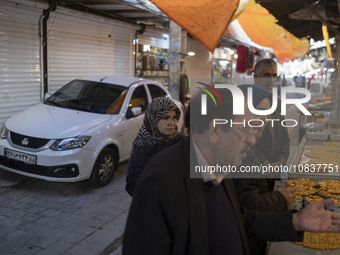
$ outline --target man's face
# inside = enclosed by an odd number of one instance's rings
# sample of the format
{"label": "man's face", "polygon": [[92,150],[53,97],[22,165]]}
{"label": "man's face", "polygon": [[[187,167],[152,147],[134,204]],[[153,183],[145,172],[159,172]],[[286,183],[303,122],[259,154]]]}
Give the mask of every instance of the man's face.
{"label": "man's face", "polygon": [[[239,166],[242,162],[251,146],[255,144],[256,140],[255,141],[254,129],[250,127],[243,127],[243,124],[237,124],[230,127],[228,131],[221,130],[218,141],[219,141],[218,150],[216,150],[216,155],[219,159],[218,158],[218,162],[222,162],[227,165]],[[232,122],[243,122],[245,119],[245,124],[249,120],[253,118],[253,114],[245,106],[245,115],[241,116],[235,116]]]}
{"label": "man's face", "polygon": [[277,68],[276,66],[270,67],[272,66],[263,66],[259,73],[258,74],[254,74],[254,80],[255,84],[270,92],[272,92],[272,88],[274,87],[277,76]]}

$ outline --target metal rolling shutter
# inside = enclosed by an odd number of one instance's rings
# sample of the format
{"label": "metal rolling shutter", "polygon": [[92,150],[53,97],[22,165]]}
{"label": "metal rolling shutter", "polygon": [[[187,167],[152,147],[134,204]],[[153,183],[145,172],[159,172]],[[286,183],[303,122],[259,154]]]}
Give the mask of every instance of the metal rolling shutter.
{"label": "metal rolling shutter", "polygon": [[115,35],[114,43],[113,64],[113,74],[121,75],[134,76],[135,71],[134,60],[134,47],[132,43],[135,33],[136,27],[133,31],[131,28],[126,28],[119,26],[111,26],[112,34]]}
{"label": "metal rolling shutter", "polygon": [[132,42],[135,31],[139,27],[90,15],[78,13],[61,8],[58,8],[55,12],[51,13],[48,23],[48,73],[49,93],[53,93],[68,81],[88,75],[97,74],[105,74],[132,75],[134,62]]}
{"label": "metal rolling shutter", "polygon": [[41,87],[40,82],[41,78],[40,65],[40,56],[39,21],[43,8],[26,6],[21,4],[0,0],[0,59],[0,124],[4,123],[6,119],[10,117],[16,113],[40,102],[41,94]]}

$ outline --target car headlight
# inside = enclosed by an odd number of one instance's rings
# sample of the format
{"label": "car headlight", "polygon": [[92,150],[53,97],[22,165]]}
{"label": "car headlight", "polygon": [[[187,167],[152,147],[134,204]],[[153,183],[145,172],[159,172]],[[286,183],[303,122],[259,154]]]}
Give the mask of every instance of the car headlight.
{"label": "car headlight", "polygon": [[0,138],[2,139],[6,139],[7,137],[8,130],[5,125],[6,124],[3,124],[0,130]]}
{"label": "car headlight", "polygon": [[55,142],[51,145],[50,149],[58,151],[67,150],[71,149],[80,148],[86,145],[90,139],[92,137],[88,136],[78,136],[80,137],[75,137],[63,139],[60,139]]}

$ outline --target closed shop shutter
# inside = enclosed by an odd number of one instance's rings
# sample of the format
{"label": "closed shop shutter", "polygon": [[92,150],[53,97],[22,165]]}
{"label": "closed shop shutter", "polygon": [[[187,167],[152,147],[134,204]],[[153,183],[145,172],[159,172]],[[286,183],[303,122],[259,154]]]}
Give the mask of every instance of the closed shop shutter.
{"label": "closed shop shutter", "polygon": [[48,87],[49,93],[53,93],[63,85],[69,81],[76,78],[80,78],[87,75],[98,74],[132,75],[134,72],[134,62],[132,41],[137,26],[131,25],[86,14],[79,13],[62,8],[58,8],[55,12],[51,13],[48,23]]}
{"label": "closed shop shutter", "polygon": [[41,84],[40,57],[39,21],[43,8],[36,7],[0,0],[0,59],[0,124],[4,123],[6,119],[18,112],[27,108],[40,102],[41,94]]}
{"label": "closed shop shutter", "polygon": [[134,53],[133,39],[135,35],[136,27],[132,28],[128,28],[120,26],[112,26],[111,27],[114,38],[114,42],[113,65],[113,74],[122,75],[134,76],[135,71],[134,60],[134,56],[133,51]]}
{"label": "closed shop shutter", "polygon": [[186,56],[186,69],[189,80],[190,88],[190,93],[194,94],[196,92],[197,82],[202,82],[210,84],[212,80],[213,61],[212,63],[213,58],[212,53],[194,39],[188,38],[187,45],[187,51],[191,51],[195,52],[195,56]]}

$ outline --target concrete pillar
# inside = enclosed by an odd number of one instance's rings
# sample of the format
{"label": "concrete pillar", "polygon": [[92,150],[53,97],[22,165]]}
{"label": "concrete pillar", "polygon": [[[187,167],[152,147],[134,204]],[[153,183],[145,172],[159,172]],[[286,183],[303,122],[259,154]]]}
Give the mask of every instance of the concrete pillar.
{"label": "concrete pillar", "polygon": [[332,98],[334,113],[334,117],[335,121],[340,122],[340,36],[336,34],[336,52],[334,62],[335,71],[333,75],[332,86],[333,98]]}
{"label": "concrete pillar", "polygon": [[185,72],[185,67],[186,45],[186,32],[181,29],[177,24],[170,20],[170,28],[169,37],[170,35],[169,55],[168,59],[169,63],[169,76],[168,89],[170,93],[175,99],[179,99],[179,88],[180,74]]}

